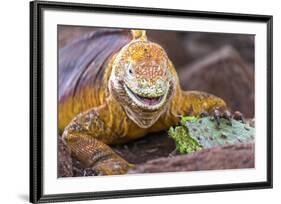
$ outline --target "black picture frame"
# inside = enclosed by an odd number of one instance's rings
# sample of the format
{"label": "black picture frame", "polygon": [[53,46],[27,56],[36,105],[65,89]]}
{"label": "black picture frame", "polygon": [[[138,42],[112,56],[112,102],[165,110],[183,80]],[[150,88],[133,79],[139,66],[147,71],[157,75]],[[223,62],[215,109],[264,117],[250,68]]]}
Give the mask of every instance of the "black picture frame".
{"label": "black picture frame", "polygon": [[[273,113],[272,92],[272,75],[273,69],[272,65],[273,59],[273,16],[267,15],[240,14],[236,13],[227,13],[198,11],[176,10],[152,8],[130,7],[71,3],[53,2],[35,1],[30,3],[30,202],[35,203],[84,200],[128,197],[149,196],[194,193],[240,190],[273,188],[273,148],[272,144],[273,140],[272,136],[273,124],[272,117]],[[265,182],[256,182],[231,184],[211,185],[184,187],[157,188],[151,189],[130,190],[97,192],[89,192],[66,194],[44,195],[43,190],[43,100],[43,82],[44,78],[43,73],[43,57],[42,53],[43,43],[42,44],[43,37],[42,26],[44,22],[42,14],[45,9],[77,11],[84,12],[94,12],[119,13],[145,15],[174,16],[175,17],[190,17],[227,20],[232,20],[256,22],[263,22],[267,24],[267,117],[267,178]]]}

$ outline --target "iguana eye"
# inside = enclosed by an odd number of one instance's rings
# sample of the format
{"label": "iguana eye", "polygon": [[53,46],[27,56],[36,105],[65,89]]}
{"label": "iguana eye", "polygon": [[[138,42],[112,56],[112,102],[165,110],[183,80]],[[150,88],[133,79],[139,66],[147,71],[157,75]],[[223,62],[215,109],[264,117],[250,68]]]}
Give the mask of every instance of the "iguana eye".
{"label": "iguana eye", "polygon": [[129,63],[129,65],[128,63],[126,67],[127,75],[132,76],[134,75],[134,72],[132,68],[132,63]]}

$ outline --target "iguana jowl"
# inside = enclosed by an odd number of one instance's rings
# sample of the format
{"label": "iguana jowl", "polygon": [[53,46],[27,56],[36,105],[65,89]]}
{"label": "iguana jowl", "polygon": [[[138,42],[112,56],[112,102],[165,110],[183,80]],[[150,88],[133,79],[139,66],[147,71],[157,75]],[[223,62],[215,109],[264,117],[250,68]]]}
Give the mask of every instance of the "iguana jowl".
{"label": "iguana jowl", "polygon": [[96,32],[76,41],[60,50],[59,57],[59,126],[64,141],[73,155],[86,167],[92,168],[101,175],[124,174],[133,166],[116,154],[108,145],[122,143],[144,136],[148,133],[167,129],[178,123],[180,115],[198,115],[203,112],[210,112],[216,110],[226,111],[226,106],[223,100],[210,94],[196,91],[185,91],[181,90],[178,77],[174,66],[161,46],[148,40],[144,30],[105,30]]}

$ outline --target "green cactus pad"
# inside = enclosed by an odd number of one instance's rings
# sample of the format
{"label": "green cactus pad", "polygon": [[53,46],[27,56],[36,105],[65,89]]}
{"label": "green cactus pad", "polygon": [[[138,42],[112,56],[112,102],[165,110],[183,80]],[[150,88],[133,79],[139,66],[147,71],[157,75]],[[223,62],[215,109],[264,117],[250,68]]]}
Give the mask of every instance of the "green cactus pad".
{"label": "green cactus pad", "polygon": [[199,150],[203,148],[209,148],[220,145],[224,145],[238,143],[249,143],[254,141],[255,128],[236,120],[231,120],[231,126],[228,120],[221,118],[219,126],[216,121],[211,117],[198,118],[194,117],[183,117],[180,122],[180,126],[170,128],[168,133],[175,141],[177,150],[181,153],[190,153]]}

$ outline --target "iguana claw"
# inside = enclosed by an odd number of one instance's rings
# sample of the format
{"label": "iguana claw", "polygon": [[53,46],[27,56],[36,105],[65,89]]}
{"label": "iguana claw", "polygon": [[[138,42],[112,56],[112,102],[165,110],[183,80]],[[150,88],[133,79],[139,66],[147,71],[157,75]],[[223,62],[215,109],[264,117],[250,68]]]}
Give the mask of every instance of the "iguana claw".
{"label": "iguana claw", "polygon": [[235,111],[232,117],[233,119],[241,121],[244,123],[245,123],[245,119],[242,113],[238,111]]}
{"label": "iguana claw", "polygon": [[[223,118],[227,120],[228,121],[228,125],[232,125],[231,119],[237,120],[239,121],[243,121],[241,122],[245,123],[245,119],[242,113],[238,111],[235,111],[232,115],[229,110],[224,110],[222,111],[216,108],[214,108],[210,115],[212,115],[218,126],[220,125],[220,119]],[[205,113],[206,115],[206,111],[204,114],[204,112],[200,114],[200,116],[204,116]]]}
{"label": "iguana claw", "polygon": [[98,175],[119,175],[126,174],[130,168],[131,170],[135,165],[128,163],[124,161],[114,162],[114,160],[112,161],[100,162],[92,168],[97,174]]}
{"label": "iguana claw", "polygon": [[220,125],[220,119],[223,118],[227,120],[228,121],[228,125],[232,126],[231,119],[231,115],[229,111],[227,110],[219,110],[218,108],[214,108],[210,113],[205,112],[205,111],[201,113],[200,113],[199,117],[206,117],[212,115],[210,116],[214,116],[213,117],[216,122],[219,127]]}

